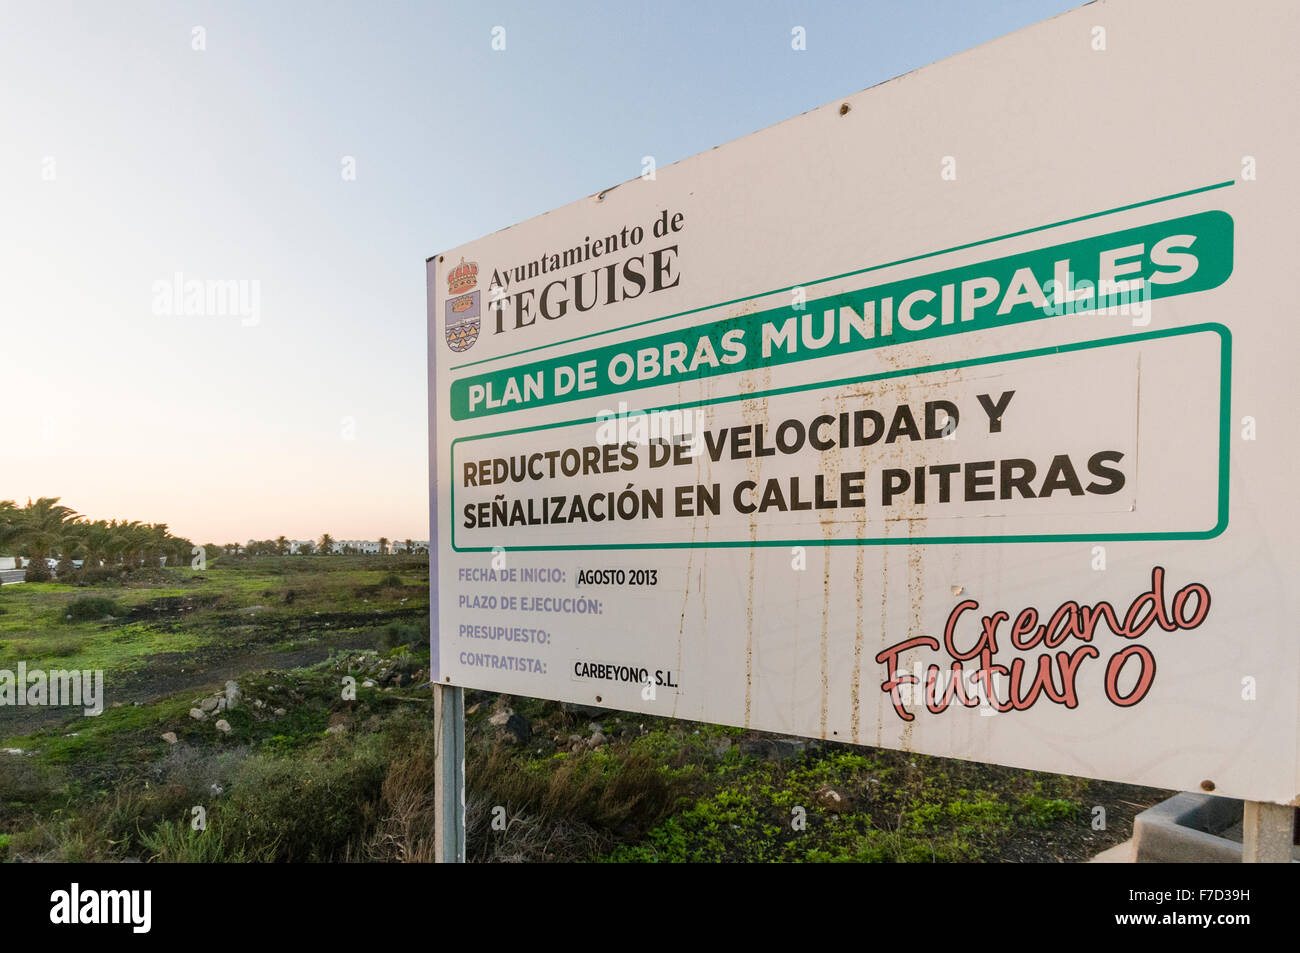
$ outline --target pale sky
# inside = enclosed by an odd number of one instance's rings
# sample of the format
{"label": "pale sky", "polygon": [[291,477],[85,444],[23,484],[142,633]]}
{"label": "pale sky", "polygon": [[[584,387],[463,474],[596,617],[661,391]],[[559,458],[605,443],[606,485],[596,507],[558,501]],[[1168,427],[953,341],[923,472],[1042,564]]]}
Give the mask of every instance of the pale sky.
{"label": "pale sky", "polygon": [[[428,537],[424,261],[427,257],[636,176],[648,154],[660,167],[1079,5],[1065,0],[883,0],[855,3],[68,3],[3,1],[0,20],[0,500],[54,495],[89,517],[163,522],[197,542],[228,542],[252,537],[421,538]],[[224,314],[192,314],[155,293],[181,281],[237,281],[250,297]],[[807,50],[790,49],[794,26],[806,30]],[[506,50],[491,49],[495,26],[505,27]],[[346,156],[355,160],[355,179],[344,178]]]}

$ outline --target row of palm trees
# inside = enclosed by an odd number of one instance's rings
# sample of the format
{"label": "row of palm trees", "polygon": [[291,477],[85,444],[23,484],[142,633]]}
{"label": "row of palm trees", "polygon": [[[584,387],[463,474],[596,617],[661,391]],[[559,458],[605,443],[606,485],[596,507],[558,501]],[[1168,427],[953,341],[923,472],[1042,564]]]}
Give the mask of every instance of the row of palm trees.
{"label": "row of palm trees", "polygon": [[23,557],[39,575],[49,558],[59,559],[59,574],[71,569],[73,560],[80,559],[85,567],[161,565],[179,565],[188,562],[193,546],[192,541],[171,535],[166,524],[151,524],[134,521],[91,521],[59,502],[59,498],[45,497],[19,508],[13,501],[0,500],[0,553]]}
{"label": "row of palm trees", "polygon": [[[74,569],[74,560],[81,560],[84,568],[188,565],[195,548],[190,540],[171,535],[166,525],[121,521],[88,520],[53,497],[44,497],[20,507],[13,501],[0,500],[0,555],[16,555],[26,561],[31,581],[48,578],[47,559],[58,560],[57,572],[60,576]],[[281,556],[289,554],[293,544],[282,535],[276,539],[204,546],[205,553],[232,556]],[[338,547],[332,535],[323,534],[317,542],[298,545],[296,553],[348,554],[360,551],[348,544]],[[414,541],[407,539],[404,544],[382,538],[378,542],[381,553],[415,553]]]}

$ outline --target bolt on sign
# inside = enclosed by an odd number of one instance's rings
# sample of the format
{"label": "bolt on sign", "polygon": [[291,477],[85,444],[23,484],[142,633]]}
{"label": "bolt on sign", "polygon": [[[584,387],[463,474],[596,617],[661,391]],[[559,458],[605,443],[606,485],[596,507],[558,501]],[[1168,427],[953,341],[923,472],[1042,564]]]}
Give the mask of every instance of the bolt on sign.
{"label": "bolt on sign", "polygon": [[1231,7],[1208,0],[1099,1],[429,259],[428,274],[435,679],[448,684],[987,762],[1286,803],[1296,798],[1300,661],[1300,507],[1295,506],[1298,326],[1293,313],[1299,149],[1296,112],[1277,105],[1300,81],[1288,38],[1300,31],[1300,7],[1280,0]]}

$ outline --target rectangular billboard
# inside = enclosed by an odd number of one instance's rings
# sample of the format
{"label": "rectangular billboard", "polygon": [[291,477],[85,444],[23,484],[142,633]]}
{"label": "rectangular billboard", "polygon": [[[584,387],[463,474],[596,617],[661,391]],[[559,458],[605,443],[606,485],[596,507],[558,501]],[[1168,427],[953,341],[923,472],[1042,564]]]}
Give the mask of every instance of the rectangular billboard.
{"label": "rectangular billboard", "polygon": [[1297,451],[1285,423],[1299,393],[1290,279],[1295,263],[1297,120],[1276,98],[1300,87],[1300,71],[1285,42],[1300,26],[1300,9],[1280,1],[1225,8],[1210,0],[1109,1],[1089,5],[428,259],[433,675],[440,683],[1044,770],[1289,803],[1299,792],[1300,631],[1297,627],[1300,511],[1291,499]]}

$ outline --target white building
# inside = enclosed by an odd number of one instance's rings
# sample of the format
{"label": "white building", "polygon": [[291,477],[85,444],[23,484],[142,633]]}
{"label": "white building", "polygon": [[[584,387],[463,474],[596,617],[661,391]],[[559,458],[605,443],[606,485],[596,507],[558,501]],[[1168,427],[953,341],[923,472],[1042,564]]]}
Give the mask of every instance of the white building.
{"label": "white building", "polygon": [[[333,553],[340,554],[347,550],[360,554],[377,555],[383,552],[387,554],[402,554],[406,552],[404,538],[395,538],[389,537],[386,550],[381,551],[378,540],[334,540],[332,549]],[[300,554],[305,546],[310,545],[315,552],[316,540],[290,540],[288,550],[290,554]],[[428,540],[412,540],[412,553],[428,553]]]}
{"label": "white building", "polygon": [[346,549],[350,549],[354,552],[366,554],[380,554],[380,549],[378,541],[352,540],[335,541],[334,548],[335,553],[342,552]]}
{"label": "white building", "polygon": [[[389,537],[389,552],[395,554],[405,554],[406,550],[406,542],[405,538],[395,537]],[[428,553],[428,540],[411,540],[411,549],[412,553]]]}

